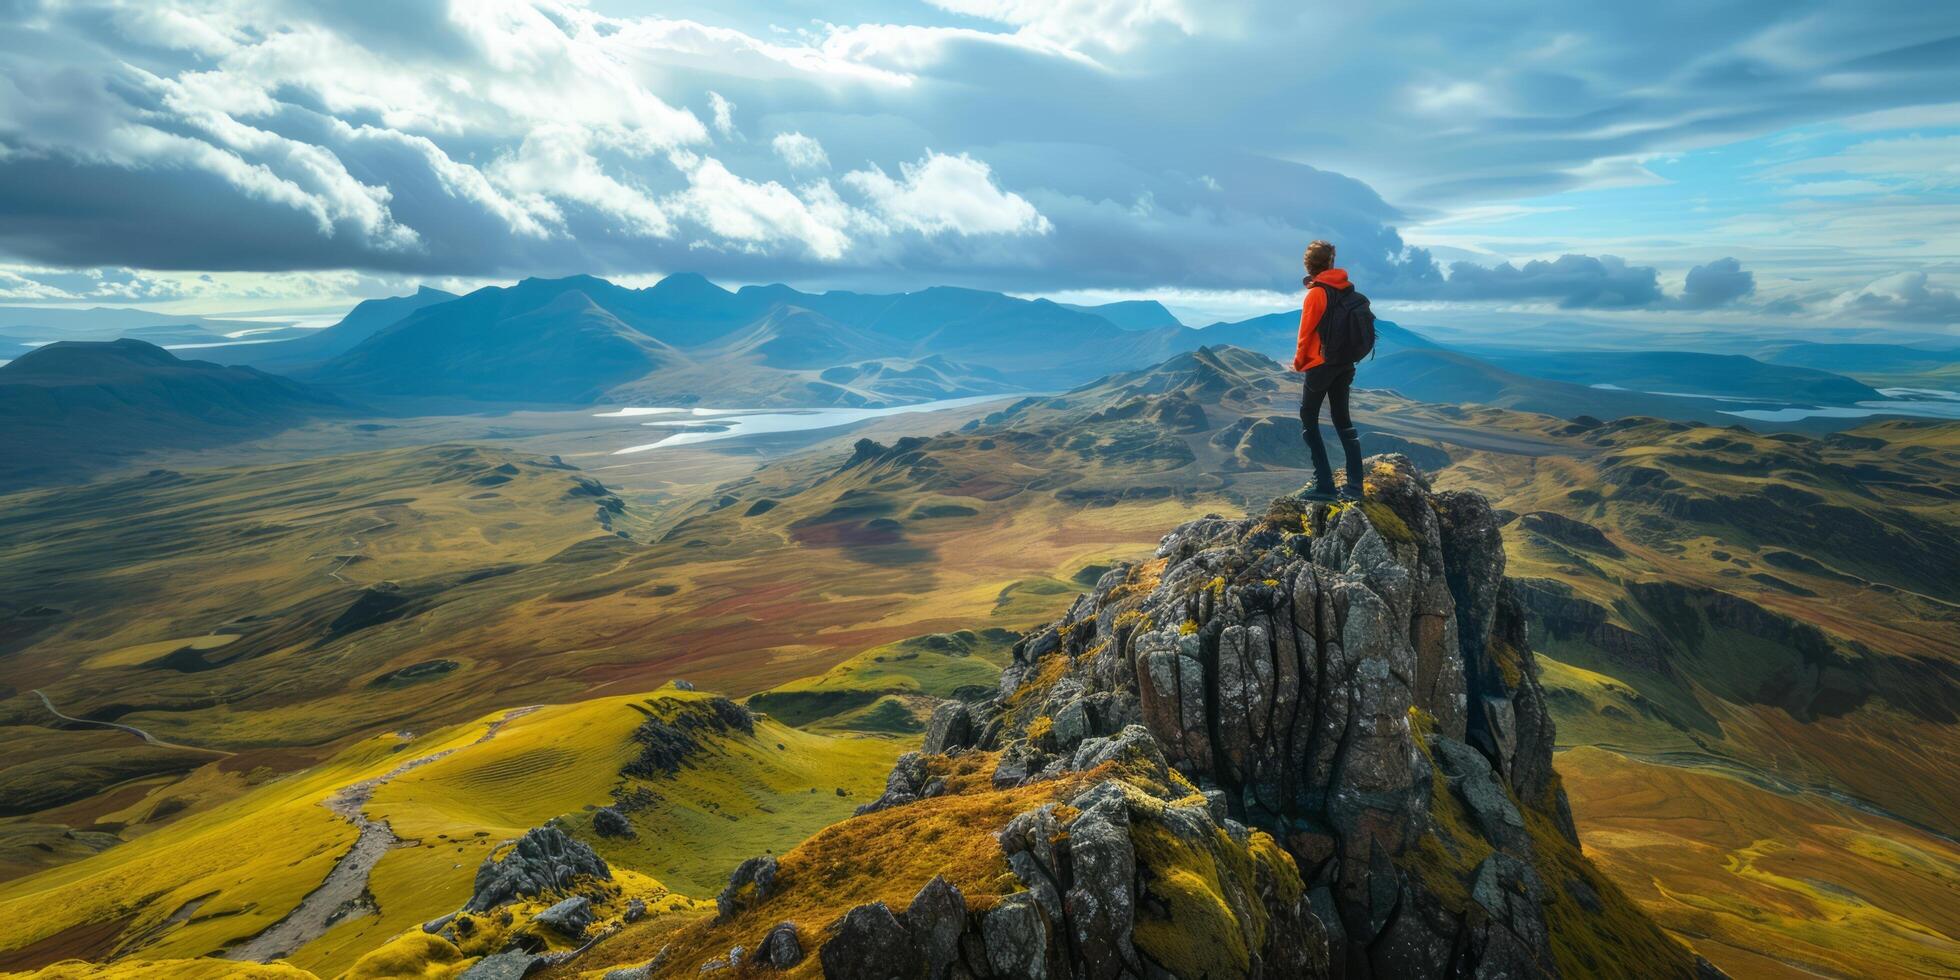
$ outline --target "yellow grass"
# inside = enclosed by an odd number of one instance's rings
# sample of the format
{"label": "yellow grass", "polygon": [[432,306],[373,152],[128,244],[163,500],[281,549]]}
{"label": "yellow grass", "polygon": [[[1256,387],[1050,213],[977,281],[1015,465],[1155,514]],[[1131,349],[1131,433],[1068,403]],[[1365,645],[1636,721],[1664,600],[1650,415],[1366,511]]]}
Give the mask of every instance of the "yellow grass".
{"label": "yellow grass", "polygon": [[1960,848],[1899,823],[1859,812],[1815,796],[1794,797],[1773,793],[1727,775],[1646,764],[1606,751],[1581,747],[1560,754],[1559,763],[1589,857],[1651,915],[1736,978],[1828,975],[1891,978],[1960,975]]}

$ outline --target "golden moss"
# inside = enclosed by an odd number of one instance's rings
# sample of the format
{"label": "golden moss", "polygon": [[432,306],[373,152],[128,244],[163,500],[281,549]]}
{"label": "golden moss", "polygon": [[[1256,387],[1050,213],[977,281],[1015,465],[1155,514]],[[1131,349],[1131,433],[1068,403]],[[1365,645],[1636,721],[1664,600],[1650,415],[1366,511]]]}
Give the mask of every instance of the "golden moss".
{"label": "golden moss", "polygon": [[444,938],[415,929],[402,934],[390,942],[361,956],[344,976],[344,980],[388,980],[392,978],[439,978],[443,980],[457,975],[468,967],[466,959],[456,946]]}
{"label": "golden moss", "polygon": [[1381,536],[1392,542],[1403,544],[1414,544],[1416,539],[1407,525],[1395,511],[1385,503],[1372,500],[1364,500],[1359,503],[1363,513]]}
{"label": "golden moss", "polygon": [[1159,558],[1134,566],[1126,581],[1111,591],[1110,601],[1116,601],[1133,596],[1146,595],[1156,589],[1168,564],[1168,558]]}
{"label": "golden moss", "polygon": [[1029,696],[1051,689],[1065,674],[1071,662],[1067,655],[1057,651],[1042,659],[1033,675],[1022,682],[1009,697],[1007,703],[1010,709],[1022,706]]}
{"label": "golden moss", "polygon": [[1136,844],[1138,862],[1152,871],[1147,890],[1166,912],[1160,917],[1144,912],[1134,925],[1134,941],[1137,947],[1176,976],[1245,976],[1249,971],[1250,951],[1240,924],[1226,901],[1218,867],[1211,854],[1176,837],[1159,825],[1147,823],[1133,826],[1132,837]]}
{"label": "golden moss", "polygon": [[[647,961],[663,946],[673,945],[669,961],[691,975],[695,964],[723,955],[733,944],[755,948],[770,927],[787,919],[817,934],[855,905],[879,900],[900,911],[933,876],[941,874],[965,893],[970,909],[985,909],[1019,887],[1004,858],[994,834],[1017,814],[1049,802],[1070,799],[1104,774],[1089,772],[1006,790],[985,789],[926,799],[901,807],[858,816],[825,828],[781,857],[775,893],[725,922],[703,917],[675,931],[670,922],[636,923],[603,945],[607,961],[619,964]],[[970,753],[953,762],[956,768],[970,757],[987,754]],[[809,958],[810,976],[815,976],[816,958]]]}
{"label": "golden moss", "polygon": [[1043,739],[1053,732],[1053,719],[1046,715],[1040,715],[1033,719],[1027,727],[1027,738],[1031,741]]}
{"label": "golden moss", "polygon": [[1199,626],[1195,620],[1188,619],[1179,625],[1179,632],[1181,636],[1188,636],[1198,632]]}
{"label": "golden moss", "polygon": [[[1256,895],[1257,882],[1266,881],[1282,902],[1296,902],[1305,889],[1293,861],[1270,835],[1255,831],[1244,849],[1237,846],[1220,830],[1209,843],[1184,840],[1146,815],[1163,807],[1154,800],[1143,800],[1145,816],[1132,822],[1132,838],[1140,867],[1148,869],[1147,888],[1153,903],[1139,903],[1140,913],[1133,932],[1137,947],[1176,976],[1205,977],[1244,976],[1249,971],[1253,951],[1263,948],[1271,925],[1264,903]],[[1147,911],[1152,905],[1167,910],[1160,916]]]}

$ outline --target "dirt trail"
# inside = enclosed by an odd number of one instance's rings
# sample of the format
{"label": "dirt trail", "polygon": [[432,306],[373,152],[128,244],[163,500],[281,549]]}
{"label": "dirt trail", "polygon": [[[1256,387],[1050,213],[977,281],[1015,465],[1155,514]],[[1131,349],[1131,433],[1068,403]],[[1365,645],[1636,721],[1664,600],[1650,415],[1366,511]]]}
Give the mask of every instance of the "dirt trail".
{"label": "dirt trail", "polygon": [[[359,829],[357,838],[323,881],[287,915],[257,935],[225,951],[224,957],[234,960],[264,962],[287,957],[343,920],[380,911],[368,889],[369,875],[382,856],[392,848],[415,845],[396,836],[386,820],[369,820],[363,810],[375,790],[399,775],[447,757],[463,746],[411,759],[381,775],[340,787],[321,804]],[[491,740],[507,722],[539,709],[539,705],[510,710],[488,726],[484,734],[470,746]]]}
{"label": "dirt trail", "polygon": [[209,753],[228,756],[235,753],[223,750],[206,748],[161,740],[144,730],[133,726],[119,723],[86,719],[69,716],[60,711],[42,690],[35,689],[30,692],[39,698],[50,713],[62,721],[78,724],[109,728],[126,732],[135,735],[147,743],[161,747]]}

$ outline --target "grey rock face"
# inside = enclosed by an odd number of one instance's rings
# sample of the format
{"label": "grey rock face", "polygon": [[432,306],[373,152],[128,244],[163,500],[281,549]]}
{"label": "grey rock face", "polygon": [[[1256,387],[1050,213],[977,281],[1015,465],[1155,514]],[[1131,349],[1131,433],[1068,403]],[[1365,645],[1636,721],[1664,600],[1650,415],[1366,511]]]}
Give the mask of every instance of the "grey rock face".
{"label": "grey rock face", "polygon": [[1077,746],[1068,768],[1078,771],[1088,771],[1108,762],[1121,760],[1143,762],[1155,771],[1164,771],[1168,769],[1160,744],[1142,725],[1130,725],[1114,736],[1089,738]]}
{"label": "grey rock face", "polygon": [[1463,801],[1487,840],[1506,846],[1528,847],[1522,814],[1482,753],[1464,743],[1445,737],[1437,737],[1433,744],[1438,761],[1449,778],[1451,787]]}
{"label": "grey rock face", "polygon": [[902,918],[914,948],[918,952],[924,976],[931,980],[942,980],[950,974],[960,955],[960,940],[967,927],[965,899],[960,890],[942,877],[936,876],[917,893]]}
{"label": "grey rock face", "polygon": [[1072,882],[1065,898],[1067,918],[1071,925],[1076,949],[1085,966],[1084,976],[1093,980],[1108,980],[1141,974],[1143,968],[1132,942],[1137,868],[1131,839],[1127,797],[1119,783],[1103,782],[1071,802],[1081,812],[1069,827],[1069,851]]}
{"label": "grey rock face", "polygon": [[922,751],[926,754],[944,754],[952,749],[972,746],[977,735],[970,710],[963,702],[947,701],[936,707],[928,724]]}
{"label": "grey rock face", "polygon": [[1047,967],[1049,940],[1045,916],[1028,893],[1017,893],[1002,900],[983,918],[982,931],[987,966],[998,976],[1045,980],[1050,975]]}
{"label": "grey rock face", "polygon": [[778,863],[774,856],[759,856],[745,860],[731,875],[728,883],[717,897],[718,917],[726,920],[741,910],[758,903],[772,894],[775,886]]}
{"label": "grey rock face", "polygon": [[767,933],[758,950],[759,961],[777,970],[786,970],[801,962],[805,954],[798,936],[795,923],[783,922],[774,927]]}
{"label": "grey rock face", "polygon": [[587,846],[570,838],[553,826],[529,830],[501,860],[485,859],[476,873],[472,896],[463,909],[470,912],[483,912],[516,898],[537,896],[571,887],[578,876],[585,875],[610,881],[610,868]]}
{"label": "grey rock face", "polygon": [[583,896],[575,896],[563,900],[537,914],[532,921],[538,925],[554,930],[569,938],[576,939],[582,937],[594,918],[590,900]]}
{"label": "grey rock face", "polygon": [[877,800],[857,808],[856,813],[861,814],[873,812],[913,802],[920,798],[929,777],[924,757],[920,752],[908,752],[901,756],[888,776],[885,792]]}
{"label": "grey rock face", "polygon": [[519,952],[505,952],[487,956],[473,964],[462,974],[461,980],[521,980],[540,964],[541,958],[530,954]]}
{"label": "grey rock face", "polygon": [[1003,749],[992,778],[992,784],[997,788],[1008,788],[1025,784],[1042,770],[1049,759],[1039,750],[1024,742],[1018,742]]}
{"label": "grey rock face", "polygon": [[920,973],[919,958],[907,931],[886,905],[880,902],[857,906],[848,912],[838,925],[834,936],[820,948],[819,954],[824,976],[833,980],[911,980]]}

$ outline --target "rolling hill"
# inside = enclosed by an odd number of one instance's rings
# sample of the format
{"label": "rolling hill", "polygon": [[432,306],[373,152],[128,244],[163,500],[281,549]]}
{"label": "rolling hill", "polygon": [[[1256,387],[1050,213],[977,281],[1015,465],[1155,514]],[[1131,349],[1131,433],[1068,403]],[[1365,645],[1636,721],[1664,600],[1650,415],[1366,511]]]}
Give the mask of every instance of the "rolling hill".
{"label": "rolling hill", "polygon": [[16,487],[52,479],[73,480],[147,450],[214,445],[262,436],[317,418],[350,415],[356,409],[338,396],[275,375],[196,360],[182,360],[156,346],[135,339],[103,342],[59,342],[38,348],[0,367],[0,453],[10,461],[0,476],[0,487]]}
{"label": "rolling hill", "polygon": [[[1677,397],[1532,376],[1460,352],[1435,348],[1400,351],[1366,363],[1356,384],[1390,389],[1420,401],[1448,404],[1472,403],[1569,418],[1610,418],[1642,416],[1732,424],[1743,421],[1723,411],[1762,407],[1760,402],[1745,399],[1721,400],[1693,395]],[[1750,422],[1761,428],[1817,428],[1843,424],[1829,419],[1812,422],[1778,423]],[[1839,391],[1868,391],[1855,381],[1839,378],[1818,383]],[[1552,367],[1551,372],[1571,375],[1574,370]],[[1628,355],[1603,355],[1603,363]]]}
{"label": "rolling hill", "polygon": [[1900,385],[1922,382],[1952,384],[1960,375],[1960,351],[1887,344],[1782,342],[1766,346],[1756,354],[1760,359],[1772,363],[1838,372],[1873,382]]}

